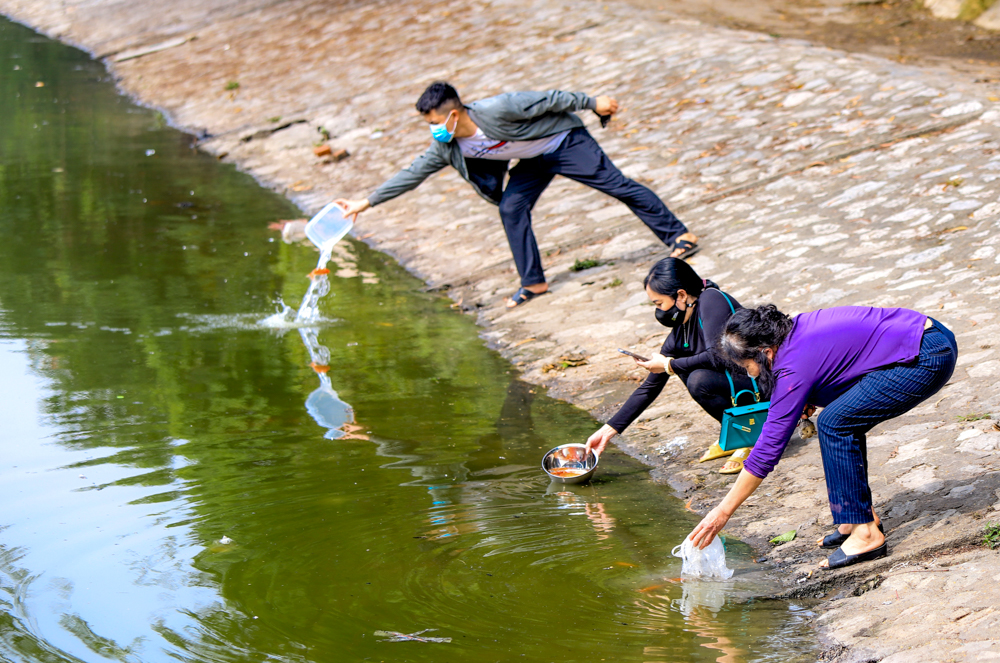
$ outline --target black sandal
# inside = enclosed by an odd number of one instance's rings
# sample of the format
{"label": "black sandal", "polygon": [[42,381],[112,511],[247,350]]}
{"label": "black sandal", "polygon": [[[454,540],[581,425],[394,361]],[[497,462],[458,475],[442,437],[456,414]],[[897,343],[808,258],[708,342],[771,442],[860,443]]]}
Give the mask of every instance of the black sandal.
{"label": "black sandal", "polygon": [[685,260],[693,256],[701,250],[699,246],[696,242],[691,242],[687,240],[679,239],[675,241],[671,250],[671,254],[678,249],[682,250],[682,254],[673,257],[680,259]]}
{"label": "black sandal", "polygon": [[838,548],[833,554],[828,557],[828,569],[835,569],[845,567],[862,562],[869,561],[884,557],[888,555],[887,543],[884,541],[882,545],[872,550],[854,555],[848,555],[843,552],[842,548]]}
{"label": "black sandal", "polygon": [[547,293],[548,291],[541,293],[535,293],[522,286],[509,299],[514,302],[514,306],[508,306],[507,308],[511,309],[515,308],[537,297]]}
{"label": "black sandal", "polygon": [[[821,548],[828,549],[833,549],[838,548],[849,538],[850,534],[842,534],[838,530],[824,537]],[[881,522],[877,525],[879,530],[884,536],[885,531]]]}

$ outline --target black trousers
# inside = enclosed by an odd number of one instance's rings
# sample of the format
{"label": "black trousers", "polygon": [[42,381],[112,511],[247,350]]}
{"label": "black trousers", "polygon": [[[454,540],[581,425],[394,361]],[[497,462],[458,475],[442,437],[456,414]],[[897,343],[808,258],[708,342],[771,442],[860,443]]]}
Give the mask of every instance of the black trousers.
{"label": "black trousers", "polygon": [[541,258],[531,224],[531,211],[542,193],[556,175],[561,175],[596,189],[625,203],[653,232],[660,240],[669,245],[688,230],[650,189],[624,176],[584,128],[578,128],[571,131],[557,150],[550,154],[520,161],[510,172],[510,177],[499,204],[499,211],[522,285],[532,285],[545,282]]}
{"label": "black trousers", "polygon": [[[677,375],[685,385],[693,399],[712,417],[721,422],[724,410],[733,407],[730,386],[724,371],[700,368],[687,373],[678,370]],[[745,373],[731,373],[736,391],[747,390],[753,393],[753,383]],[[751,396],[744,393],[739,400],[739,405],[747,405],[753,402]],[[765,398],[762,393],[761,400]]]}

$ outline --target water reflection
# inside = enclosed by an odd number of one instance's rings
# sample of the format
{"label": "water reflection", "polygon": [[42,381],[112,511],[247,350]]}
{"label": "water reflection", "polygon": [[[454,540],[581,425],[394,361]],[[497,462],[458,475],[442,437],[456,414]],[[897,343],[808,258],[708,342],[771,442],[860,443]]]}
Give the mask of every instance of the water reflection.
{"label": "water reflection", "polygon": [[351,433],[353,439],[368,439],[352,427],[354,420],[353,409],[340,399],[333,387],[329,374],[330,350],[318,342],[318,329],[314,327],[300,327],[298,331],[309,354],[311,368],[315,371],[321,385],[306,398],[305,408],[319,426],[327,430],[323,437],[327,439],[340,439]]}

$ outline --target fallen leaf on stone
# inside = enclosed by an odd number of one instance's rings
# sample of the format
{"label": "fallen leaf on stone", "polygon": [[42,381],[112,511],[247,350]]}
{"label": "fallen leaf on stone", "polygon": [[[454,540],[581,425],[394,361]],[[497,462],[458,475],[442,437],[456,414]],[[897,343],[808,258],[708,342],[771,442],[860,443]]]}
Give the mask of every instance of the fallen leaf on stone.
{"label": "fallen leaf on stone", "polygon": [[789,542],[796,538],[796,530],[792,530],[785,533],[770,539],[770,543],[776,545]]}
{"label": "fallen leaf on stone", "polygon": [[559,357],[559,362],[564,368],[569,367],[575,367],[588,364],[588,361],[586,357],[582,355],[566,355]]}

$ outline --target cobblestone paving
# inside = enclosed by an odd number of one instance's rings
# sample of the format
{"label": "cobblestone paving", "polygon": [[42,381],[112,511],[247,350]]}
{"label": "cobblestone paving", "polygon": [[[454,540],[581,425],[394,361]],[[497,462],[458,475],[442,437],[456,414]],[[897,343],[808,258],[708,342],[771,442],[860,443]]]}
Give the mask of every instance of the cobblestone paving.
{"label": "cobblestone paving", "polygon": [[[887,561],[840,574],[860,582],[897,564],[973,541],[984,522],[1000,519],[1000,392],[1000,330],[995,305],[1000,288],[1000,104],[974,85],[874,58],[683,21],[661,22],[627,6],[520,0],[343,4],[316,1],[131,3],[0,0],[0,11],[113,60],[117,54],[187,37],[183,44],[112,65],[124,89],[166,110],[178,124],[204,136],[201,147],[240,166],[312,212],[333,197],[365,195],[424,149],[430,137],[411,106],[426,83],[447,77],[469,100],[507,90],[558,88],[616,95],[625,108],[606,131],[586,117],[594,135],[624,172],[656,190],[702,240],[705,250],[691,263],[748,305],[773,301],[790,313],[847,304],[912,307],[937,317],[958,334],[961,355],[954,379],[940,394],[908,415],[877,428],[869,443],[877,507],[886,519],[893,554]],[[356,234],[400,261],[481,319],[486,337],[535,381],[601,417],[610,414],[642,377],[614,349],[659,347],[664,331],[654,320],[639,281],[664,248],[622,205],[570,182],[556,181],[537,206],[534,223],[554,293],[510,313],[499,303],[517,284],[497,213],[453,174],[445,172],[410,194],[362,215]],[[796,527],[800,537],[770,554],[792,592],[825,595],[829,587],[809,573],[822,556],[810,542],[830,527],[817,445],[795,440],[778,469],[730,525],[735,532],[759,542]],[[621,446],[648,462],[700,511],[710,509],[731,481],[694,462],[718,428],[672,381],[660,399],[628,433]],[[950,622],[945,636],[901,627],[847,636],[839,625],[855,599],[844,599],[826,621],[836,636],[859,651],[868,646],[884,657],[909,647],[933,646],[960,660],[973,660],[1000,645],[978,621]],[[325,165],[312,154],[321,128],[352,157]],[[1000,573],[996,553],[982,553],[953,567]],[[586,366],[552,370],[569,353],[587,356]],[[569,269],[581,257],[607,263],[578,273]],[[864,604],[885,621],[892,608]]]}

